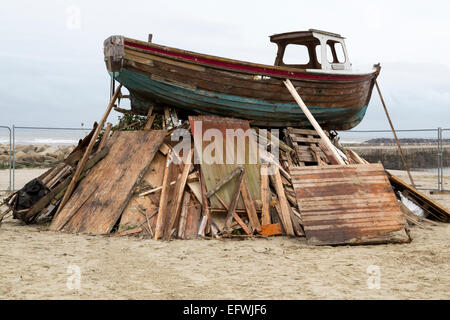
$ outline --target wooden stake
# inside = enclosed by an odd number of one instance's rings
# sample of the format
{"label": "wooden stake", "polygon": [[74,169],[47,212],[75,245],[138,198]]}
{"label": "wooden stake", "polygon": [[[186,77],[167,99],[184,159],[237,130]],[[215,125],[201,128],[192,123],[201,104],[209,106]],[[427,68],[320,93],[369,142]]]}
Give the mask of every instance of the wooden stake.
{"label": "wooden stake", "polygon": [[328,137],[317,122],[303,101],[298,93],[289,79],[287,79],[283,82],[292,95],[299,106],[323,141],[327,147],[336,159],[341,165],[345,165],[345,163],[341,157],[337,152],[334,146],[331,142]]}
{"label": "wooden stake", "polygon": [[410,181],[412,186],[415,187],[415,185],[408,165],[407,164],[406,159],[403,152],[401,147],[392,122],[386,106],[381,92],[377,82],[375,79],[375,84],[380,98],[387,118],[392,131],[399,151],[406,171],[407,171]]}
{"label": "wooden stake", "polygon": [[112,108],[120,93],[122,85],[121,83],[117,88],[110,100],[110,101],[104,114],[98,125],[82,158],[79,162],[75,173],[66,191],[57,211],[55,217],[57,216],[69,199],[73,192],[80,176],[92,150],[99,134],[101,129],[103,128],[105,122],[109,115]]}
{"label": "wooden stake", "polygon": [[171,159],[171,153],[168,153],[166,157],[166,165],[164,170],[162,190],[160,197],[159,210],[157,217],[156,225],[155,230],[154,240],[158,240],[158,239],[163,231],[164,223],[168,201],[168,197],[170,185],[169,181],[171,173],[172,166]]}

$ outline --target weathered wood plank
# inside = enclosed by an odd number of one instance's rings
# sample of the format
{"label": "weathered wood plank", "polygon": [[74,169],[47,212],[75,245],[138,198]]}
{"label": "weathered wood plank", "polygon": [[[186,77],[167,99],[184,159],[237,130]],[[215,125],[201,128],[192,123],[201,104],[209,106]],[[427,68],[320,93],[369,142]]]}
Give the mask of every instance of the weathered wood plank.
{"label": "weathered wood plank", "polygon": [[154,239],[157,240],[163,235],[164,228],[167,212],[169,192],[171,175],[172,175],[172,168],[173,164],[171,161],[171,157],[170,153],[167,153],[163,179],[159,207],[159,211],[157,216],[157,220],[155,230],[155,234]]}
{"label": "weathered wood plank", "polygon": [[121,131],[115,133],[108,143],[110,151],[106,157],[94,167],[86,177],[81,181],[67,205],[53,221],[50,229],[71,232],[78,232],[100,234],[109,233],[121,215],[131,197],[134,190],[142,178],[164,138],[166,131]]}
{"label": "weathered wood plank", "polygon": [[406,222],[381,164],[361,165],[332,165],[324,167],[295,168],[291,171],[304,229],[308,243],[317,245],[344,244],[361,244],[395,242],[408,242],[409,238],[404,230]]}
{"label": "weathered wood plank", "polygon": [[275,167],[273,176],[274,185],[277,195],[280,206],[280,210],[279,215],[285,231],[287,235],[291,236],[295,236],[294,230],[292,224],[290,214],[290,207],[287,199],[285,193],[281,178],[279,171]]}
{"label": "weathered wood plank", "polygon": [[268,172],[269,166],[268,164],[262,164],[261,167],[261,199],[262,205],[261,220],[261,224],[263,225],[267,225],[271,224],[271,220],[269,210],[270,195],[269,180]]}

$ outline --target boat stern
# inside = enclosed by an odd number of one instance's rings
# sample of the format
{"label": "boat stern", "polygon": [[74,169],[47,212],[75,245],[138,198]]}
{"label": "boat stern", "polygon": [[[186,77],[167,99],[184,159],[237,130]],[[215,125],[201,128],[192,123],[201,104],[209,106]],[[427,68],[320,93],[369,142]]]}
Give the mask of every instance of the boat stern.
{"label": "boat stern", "polygon": [[123,66],[124,46],[124,37],[120,35],[114,35],[107,38],[104,42],[104,58],[108,72],[120,72]]}

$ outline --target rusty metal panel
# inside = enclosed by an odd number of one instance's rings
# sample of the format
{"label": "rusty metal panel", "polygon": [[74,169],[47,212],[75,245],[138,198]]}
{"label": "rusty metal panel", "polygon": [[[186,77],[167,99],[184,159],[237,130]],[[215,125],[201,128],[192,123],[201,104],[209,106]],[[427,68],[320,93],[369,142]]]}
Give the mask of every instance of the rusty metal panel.
{"label": "rusty metal panel", "polygon": [[409,238],[405,232],[406,221],[400,208],[387,176],[381,164],[340,165],[300,167],[292,168],[290,171],[308,243],[316,245],[358,244],[397,242],[408,242]]}
{"label": "rusty metal panel", "polygon": [[[208,192],[220,181],[238,166],[242,166],[245,170],[245,177],[252,199],[255,203],[256,208],[259,209],[260,191],[261,176],[260,175],[260,162],[258,148],[256,141],[250,130],[250,126],[248,121],[234,118],[225,118],[213,116],[189,116],[190,125],[194,136],[194,142],[197,155],[202,154],[201,169],[205,177],[206,187]],[[225,203],[230,204],[235,186],[236,179],[234,178],[222,187],[217,193],[220,198],[224,200]],[[214,194],[210,199],[212,208],[218,208],[223,209],[222,205]],[[237,205],[237,209],[245,209],[242,199],[241,197]],[[222,143],[210,136],[219,134],[223,137]],[[208,154],[212,154],[213,158],[208,160]],[[233,132],[237,137],[232,139]],[[216,152],[209,152],[214,148]],[[212,141],[203,141],[205,138]],[[238,139],[243,139],[241,144]],[[241,158],[237,157],[241,154]]]}

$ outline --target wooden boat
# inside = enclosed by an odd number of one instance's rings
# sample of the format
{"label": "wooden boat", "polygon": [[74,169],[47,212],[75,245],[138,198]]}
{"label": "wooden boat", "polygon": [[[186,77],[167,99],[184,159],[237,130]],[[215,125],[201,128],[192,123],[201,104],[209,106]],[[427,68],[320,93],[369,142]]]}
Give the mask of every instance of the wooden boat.
{"label": "wooden boat", "polygon": [[[293,32],[273,35],[269,39],[278,45],[278,51],[274,66],[253,63],[229,59],[182,50],[119,36],[111,36],[104,41],[105,62],[110,75],[129,90],[132,110],[138,114],[146,115],[151,104],[157,108],[167,105],[175,107],[186,114],[208,114],[241,118],[251,120],[253,125],[276,127],[297,126],[309,126],[308,121],[282,82],[286,78],[290,79],[308,107],[318,121],[325,129],[344,130],[356,126],[364,117],[371,95],[374,82],[381,68],[376,64],[373,70],[365,73],[356,72],[352,70],[345,45],[344,38],[337,34],[311,29],[307,31]],[[289,64],[285,61],[286,52],[300,49],[305,50],[307,57],[305,64]]]}

